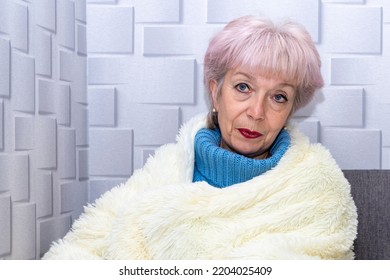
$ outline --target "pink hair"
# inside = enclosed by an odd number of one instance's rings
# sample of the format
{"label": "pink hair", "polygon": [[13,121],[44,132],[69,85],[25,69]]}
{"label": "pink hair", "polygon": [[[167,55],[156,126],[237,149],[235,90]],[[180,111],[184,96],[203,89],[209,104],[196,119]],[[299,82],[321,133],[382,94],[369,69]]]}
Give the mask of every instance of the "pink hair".
{"label": "pink hair", "polygon": [[[323,79],[320,71],[321,63],[320,57],[312,40],[310,35],[303,26],[293,22],[287,22],[278,26],[269,20],[259,18],[252,16],[245,16],[234,20],[227,24],[224,29],[211,39],[204,58],[204,80],[206,88],[209,90],[210,81],[214,80],[217,81],[219,90],[220,90],[226,72],[239,66],[266,77],[277,77],[296,85],[297,91],[296,97],[294,103],[293,112],[309,103],[313,96],[315,91],[323,86]],[[211,112],[209,115],[209,126],[217,125],[216,120],[211,121]]]}

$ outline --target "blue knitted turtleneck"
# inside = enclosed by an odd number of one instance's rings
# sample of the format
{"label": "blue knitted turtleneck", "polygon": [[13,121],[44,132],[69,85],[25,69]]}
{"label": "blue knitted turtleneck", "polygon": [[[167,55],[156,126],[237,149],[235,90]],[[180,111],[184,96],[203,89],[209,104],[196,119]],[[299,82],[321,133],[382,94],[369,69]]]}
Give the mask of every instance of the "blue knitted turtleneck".
{"label": "blue knitted turtleneck", "polygon": [[270,150],[270,157],[266,159],[253,159],[240,155],[219,147],[221,140],[221,134],[219,129],[210,130],[212,129],[203,128],[196,133],[195,140],[195,162],[193,178],[193,182],[201,181],[205,181],[216,187],[223,188],[238,183],[244,182],[264,173],[277,165],[280,160],[287,150],[291,142],[289,133],[284,129],[279,133]]}

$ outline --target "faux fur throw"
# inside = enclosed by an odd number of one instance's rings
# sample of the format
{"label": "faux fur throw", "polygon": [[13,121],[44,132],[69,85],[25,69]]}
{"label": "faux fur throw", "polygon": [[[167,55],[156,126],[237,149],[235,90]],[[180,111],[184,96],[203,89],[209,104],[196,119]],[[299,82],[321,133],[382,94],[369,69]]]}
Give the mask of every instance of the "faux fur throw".
{"label": "faux fur throw", "polygon": [[213,187],[204,182],[192,183],[194,160],[194,136],[199,129],[205,126],[205,116],[198,116],[182,127],[177,139],[177,143],[163,146],[157,150],[154,156],[149,158],[145,166],[135,172],[125,184],[115,187],[85,209],[84,213],[75,222],[71,231],[61,240],[53,244],[49,252],[45,254],[44,259],[321,259],[353,259],[352,245],[357,233],[357,212],[350,193],[350,186],[328,151],[319,144],[310,144],[306,137],[291,129],[291,146],[275,168],[251,180],[222,189]]}

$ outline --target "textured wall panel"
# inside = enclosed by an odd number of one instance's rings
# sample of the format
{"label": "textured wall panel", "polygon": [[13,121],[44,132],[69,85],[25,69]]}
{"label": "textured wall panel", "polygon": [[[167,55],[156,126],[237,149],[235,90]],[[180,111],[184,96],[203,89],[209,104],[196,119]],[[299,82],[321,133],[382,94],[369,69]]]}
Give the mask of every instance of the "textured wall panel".
{"label": "textured wall panel", "polygon": [[136,22],[142,22],[165,23],[169,22],[174,23],[179,23],[181,15],[180,13],[181,5],[182,0],[165,0],[162,6],[160,0],[150,0],[146,1],[142,0],[134,0],[133,3],[136,12],[135,17]]}
{"label": "textured wall panel", "polygon": [[9,41],[2,38],[0,38],[0,61],[3,63],[0,63],[0,97],[6,97],[10,96],[10,45]]}
{"label": "textured wall panel", "polygon": [[65,125],[69,126],[70,124],[70,87],[66,85],[59,85],[57,95],[56,103],[57,121],[59,125]]}
{"label": "textured wall panel", "polygon": [[[77,20],[85,23],[86,21],[86,12],[87,14],[86,0],[78,0],[73,2],[75,2],[75,17]],[[86,37],[85,35],[84,40]]]}
{"label": "textured wall panel", "polygon": [[50,77],[52,73],[51,65],[52,61],[52,52],[51,35],[47,33],[42,30],[37,29],[35,33],[34,47],[35,51],[35,58],[36,62],[35,67],[36,74],[40,74],[42,75],[49,76]]}
{"label": "textured wall panel", "polygon": [[125,7],[91,6],[88,10],[88,26],[87,39],[89,43],[88,46],[88,51],[92,53],[96,52],[113,53],[117,52],[122,53],[133,53],[133,17],[134,9],[131,7]]}
{"label": "textured wall panel", "polygon": [[66,128],[59,128],[58,131],[58,174],[59,178],[64,179],[71,179],[76,177],[76,139],[75,130]]}
{"label": "textured wall panel", "polygon": [[11,195],[12,201],[28,200],[29,196],[29,155],[14,155],[0,154],[0,179],[1,185],[0,190],[4,191],[7,190],[11,190]]}
{"label": "textured wall panel", "polygon": [[38,168],[57,168],[57,125],[55,119],[45,118],[41,118],[36,119],[35,136],[36,154],[37,160],[36,160]]}
{"label": "textured wall panel", "polygon": [[195,55],[199,62],[203,62],[203,56],[208,46],[209,38],[223,28],[221,24],[216,26],[148,26],[144,28],[144,55]]}
{"label": "textured wall panel", "polygon": [[77,216],[81,213],[82,208],[86,205],[88,197],[87,192],[87,182],[74,182],[70,183],[61,184],[60,188],[61,198],[61,213],[74,212],[72,215]]}
{"label": "textured wall panel", "polygon": [[79,169],[78,170],[78,174],[79,180],[85,180],[89,178],[89,173],[88,150],[79,150],[78,153],[78,165]]}
{"label": "textured wall panel", "polygon": [[20,50],[26,52],[28,51],[28,8],[24,5],[12,2],[10,6],[11,13],[10,30],[11,39],[12,43],[12,47]]}
{"label": "textured wall panel", "polygon": [[57,0],[57,16],[58,40],[60,44],[64,46],[73,50],[75,46],[75,19],[74,2],[69,0]]}
{"label": "textured wall panel", "polygon": [[38,221],[39,235],[40,244],[39,253],[39,258],[46,252],[47,252],[52,242],[53,241],[63,237],[69,230],[71,225],[71,215],[64,215],[62,216]]}
{"label": "textured wall panel", "polygon": [[245,0],[208,0],[207,3],[208,7],[207,14],[207,23],[226,23],[235,18],[246,15],[263,15],[277,20],[289,18],[299,22],[305,26],[315,41],[319,41],[319,29],[320,1],[306,0],[299,1],[283,0],[265,0],[261,1]]}
{"label": "textured wall panel", "polygon": [[104,130],[106,129],[90,129],[90,151],[89,155],[90,161],[90,175],[124,176],[129,176],[132,172],[132,158],[133,134],[132,130],[128,129]]}
{"label": "textured wall panel", "polygon": [[324,29],[323,37],[324,43],[329,51],[341,53],[375,53],[377,54],[381,52],[382,30],[382,11],[381,7],[342,6],[334,5],[324,6],[323,14],[324,18],[323,31]]}
{"label": "textured wall panel", "polygon": [[86,26],[78,24],[77,25],[77,53],[82,55],[86,55],[87,53],[87,42],[85,38],[86,38],[87,29]]}
{"label": "textured wall panel", "polygon": [[89,186],[88,195],[89,195],[88,202],[92,203],[107,191],[116,186],[126,181],[126,179],[111,179],[107,180],[92,180],[89,182]]}
{"label": "textured wall panel", "polygon": [[1,151],[4,147],[4,115],[4,111],[3,102],[4,101],[0,100],[0,149]]}
{"label": "textured wall panel", "polygon": [[39,104],[38,109],[40,114],[54,114],[56,111],[56,85],[57,84],[52,81],[40,80],[38,80],[38,84]]}
{"label": "textured wall panel", "polygon": [[[0,256],[3,255],[10,253],[11,249],[11,203],[10,196],[5,196],[1,195],[0,198],[0,223],[1,227],[0,242]],[[1,184],[3,183],[0,183],[0,191],[1,189]]]}
{"label": "textured wall panel", "polygon": [[21,111],[32,113],[35,111],[35,75],[34,58],[32,57],[21,55],[13,51],[12,56],[12,80],[11,87],[14,105],[14,109]]}
{"label": "textured wall panel", "polygon": [[7,33],[9,33],[9,25],[10,21],[9,19],[11,11],[10,10],[10,0],[4,0],[1,2],[0,17],[0,32]]}
{"label": "textured wall panel", "polygon": [[84,146],[88,145],[88,112],[85,106],[81,104],[77,103],[73,103],[71,107],[72,109],[72,126],[75,127],[76,131],[76,145],[79,146]]}
{"label": "textured wall panel", "polygon": [[[124,99],[123,102],[142,103],[193,103],[194,99],[194,89],[195,65],[193,59],[167,59],[153,58],[131,59],[119,57],[111,58],[106,57],[102,58],[93,58],[89,59],[89,84],[111,84],[115,83],[126,84],[117,86],[119,99]],[[164,73],[164,79],[161,79],[161,73]],[[159,81],[158,83],[150,82],[152,81]],[[135,84],[130,81],[137,81]],[[125,95],[120,94],[123,91]],[[122,103],[122,100],[117,101]]]}
{"label": "textured wall panel", "polygon": [[56,0],[42,0],[38,1],[33,1],[34,9],[34,11],[36,15],[37,24],[43,27],[52,31],[56,31]]}
{"label": "textured wall panel", "polygon": [[34,149],[34,135],[35,137],[34,130],[34,118],[30,117],[15,117],[15,150],[30,150]]}
{"label": "textured wall panel", "polygon": [[115,126],[116,122],[116,97],[115,88],[107,88],[101,89],[103,88],[95,89],[88,89],[89,113],[89,125],[94,126]]}
{"label": "textured wall panel", "polygon": [[314,116],[318,116],[321,121],[321,125],[326,126],[340,126],[363,127],[364,103],[364,96],[362,88],[352,89],[347,88],[343,89],[323,89],[324,96],[324,100],[316,106],[316,110],[313,114]]}
{"label": "textured wall panel", "polygon": [[177,108],[139,104],[123,104],[119,98],[118,105],[118,125],[124,127],[130,127],[134,129],[134,145],[159,145],[175,141],[175,136],[177,133],[179,126],[179,109]]}
{"label": "textured wall panel", "polygon": [[35,174],[35,192],[36,210],[36,214],[37,218],[53,215],[53,184],[52,173],[40,171]]}
{"label": "textured wall panel", "polygon": [[364,4],[365,0],[321,0],[323,4],[324,3],[336,3],[353,4]]}
{"label": "textured wall panel", "polygon": [[309,137],[311,143],[315,143],[319,142],[320,134],[320,123],[318,119],[312,118],[306,118],[308,119],[300,120],[296,120],[295,122],[299,129],[299,131]]}
{"label": "textured wall panel", "polygon": [[353,129],[323,128],[321,132],[321,141],[330,151],[339,165],[343,167],[343,169],[380,169],[381,163],[381,134],[379,130],[357,129]]}
{"label": "textured wall panel", "polygon": [[[337,58],[331,58],[331,85],[360,85],[380,83],[388,79],[386,75],[386,60],[376,57],[351,57]],[[372,75],[372,73],[377,73],[377,75]]]}
{"label": "textured wall panel", "polygon": [[12,206],[12,250],[11,259],[36,259],[36,224],[35,203],[14,203]]}
{"label": "textured wall panel", "polygon": [[83,104],[87,104],[87,71],[86,73],[87,66],[87,58],[83,56],[75,55],[74,55],[72,68],[71,84],[72,100],[79,103]]}
{"label": "textured wall panel", "polygon": [[106,4],[113,4],[117,3],[118,0],[87,0],[87,3],[91,3]]}
{"label": "textured wall panel", "polygon": [[59,52],[60,66],[60,79],[64,81],[68,81],[68,82],[72,81],[73,71],[74,67],[73,66],[74,64],[73,53],[66,51],[61,51]]}

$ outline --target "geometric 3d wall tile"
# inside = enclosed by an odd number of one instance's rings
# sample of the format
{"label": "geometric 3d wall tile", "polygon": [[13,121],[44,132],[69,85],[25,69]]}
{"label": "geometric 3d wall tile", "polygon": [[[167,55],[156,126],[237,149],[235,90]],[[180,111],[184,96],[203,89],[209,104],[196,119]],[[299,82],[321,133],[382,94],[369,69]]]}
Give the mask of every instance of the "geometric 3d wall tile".
{"label": "geometric 3d wall tile", "polygon": [[349,88],[326,88],[322,90],[325,99],[315,107],[315,111],[313,112],[313,116],[318,116],[321,121],[321,125],[328,126],[341,126],[362,127],[364,119],[363,117],[364,111],[364,97],[363,90],[360,88],[353,89]]}
{"label": "geometric 3d wall tile", "polygon": [[79,176],[79,180],[85,180],[89,178],[89,174],[88,159],[88,150],[78,150],[78,168],[79,166],[78,172]]}
{"label": "geometric 3d wall tile", "polygon": [[[0,195],[0,223],[1,227],[0,242],[0,256],[5,254],[10,253],[11,247],[11,203],[10,196],[4,196]],[[2,184],[1,182],[0,185]],[[0,188],[1,190],[1,185]]]}
{"label": "geometric 3d wall tile", "polygon": [[9,41],[4,39],[0,38],[0,62],[1,60],[0,67],[0,97],[8,97],[10,94],[10,45]]}
{"label": "geometric 3d wall tile", "polygon": [[35,175],[35,192],[36,210],[36,214],[37,218],[53,215],[53,186],[52,174],[49,172],[38,171]]}
{"label": "geometric 3d wall tile", "polygon": [[39,117],[36,121],[35,133],[36,145],[35,155],[37,159],[37,164],[38,168],[55,168],[57,165],[57,125],[55,119]]}
{"label": "geometric 3d wall tile", "polygon": [[29,200],[29,155],[16,155],[0,154],[0,191],[11,191],[11,197],[12,201]]}
{"label": "geometric 3d wall tile", "polygon": [[67,128],[59,128],[58,131],[58,174],[59,178],[64,179],[72,179],[76,177],[76,147],[75,130]]}
{"label": "geometric 3d wall tile", "polygon": [[34,13],[35,11],[37,24],[51,31],[56,31],[56,0],[42,0],[38,1],[33,1]]}
{"label": "geometric 3d wall tile", "polygon": [[40,80],[38,80],[39,105],[38,107],[39,111],[39,113],[44,114],[54,114],[56,111],[56,105],[55,107],[56,102],[55,100],[57,95],[56,90],[56,83],[52,81]]}
{"label": "geometric 3d wall tile", "polygon": [[134,145],[160,145],[176,141],[175,137],[178,131],[179,125],[179,109],[176,107],[170,107],[142,104],[132,104],[122,103],[119,97],[118,104],[118,126],[125,127],[129,127],[134,129]]}
{"label": "geometric 3d wall tile", "polygon": [[292,123],[296,122],[300,132],[309,137],[311,143],[318,143],[319,141],[319,135],[320,131],[319,130],[320,126],[320,122],[315,118],[307,118],[303,120],[301,119],[294,119]]}
{"label": "geometric 3d wall tile", "polygon": [[336,3],[353,4],[364,4],[364,1],[366,0],[320,0],[324,3]]}
{"label": "geometric 3d wall tile", "polygon": [[57,33],[59,44],[63,46],[73,50],[75,46],[75,19],[74,2],[69,0],[62,0],[57,2],[57,23],[58,33]]}
{"label": "geometric 3d wall tile", "polygon": [[[380,75],[386,74],[385,70],[386,71],[385,60],[375,56],[360,57],[356,56],[357,57],[336,57],[331,59],[331,85],[357,85],[374,84],[383,80],[388,80],[388,78]],[[377,71],[378,75],[372,75],[372,73],[376,73]]]}
{"label": "geometric 3d wall tile", "polygon": [[15,117],[15,150],[32,150],[34,147],[34,118],[30,117]]}
{"label": "geometric 3d wall tile", "polygon": [[129,176],[132,172],[132,161],[133,131],[130,129],[116,129],[114,130],[90,128],[90,149],[89,153],[90,163],[90,175],[107,176]]}
{"label": "geometric 3d wall tile", "polygon": [[88,145],[88,112],[85,106],[81,104],[74,102],[71,107],[72,113],[71,117],[72,119],[72,125],[76,130],[76,145],[79,146],[84,146]]}
{"label": "geometric 3d wall tile", "polygon": [[21,111],[32,113],[35,111],[35,75],[34,58],[26,56],[13,52],[12,55],[12,74],[11,93],[13,100],[15,109]]}
{"label": "geometric 3d wall tile", "polygon": [[[301,1],[281,0],[265,0],[261,1],[245,0],[236,1],[214,0],[207,0],[207,23],[226,23],[235,18],[246,15],[263,15],[277,20],[288,18],[299,22],[305,26],[313,38],[314,41],[318,41],[319,31],[320,1],[305,0]],[[288,15],[286,15],[286,11],[288,11]]]}
{"label": "geometric 3d wall tile", "polygon": [[116,120],[115,115],[116,117],[116,97],[115,88],[93,88],[95,89],[90,88],[88,91],[88,97],[89,119],[89,126],[115,126]]}
{"label": "geometric 3d wall tile", "polygon": [[35,207],[35,203],[13,203],[12,210],[12,250],[11,259],[36,259],[36,222]]}
{"label": "geometric 3d wall tile", "polygon": [[38,221],[38,227],[40,244],[39,253],[40,257],[46,252],[48,251],[53,240],[57,240],[62,237],[67,233],[70,228],[71,224],[71,215],[63,215],[63,216],[46,219]]}
{"label": "geometric 3d wall tile", "polygon": [[4,113],[3,101],[0,100],[0,149],[2,149],[4,148],[3,144],[4,134],[5,134],[4,131],[4,127],[3,123],[4,123],[3,117],[4,119],[4,115],[3,111]]}
{"label": "geometric 3d wall tile", "polygon": [[28,9],[26,6],[13,2],[10,3],[11,11],[11,17],[10,36],[12,44],[12,47],[28,53]]}
{"label": "geometric 3d wall tile", "polygon": [[[86,21],[86,8],[87,10],[86,4],[86,0],[78,0],[80,1],[75,1],[75,18],[79,21],[85,23]],[[85,36],[84,38],[86,38]]]}
{"label": "geometric 3d wall tile", "polygon": [[179,25],[177,26],[148,26],[144,27],[143,46],[143,54],[147,56],[150,55],[195,55],[199,62],[203,62],[203,57],[208,45],[209,39],[221,29],[223,25],[212,26],[193,26]]}
{"label": "geometric 3d wall tile", "polygon": [[322,128],[321,135],[321,142],[328,148],[339,165],[343,167],[343,169],[380,169],[381,165],[381,133],[379,130],[359,129],[351,129],[331,128]]}
{"label": "geometric 3d wall tile", "polygon": [[160,0],[151,0],[147,1],[139,0],[134,0],[134,5],[136,13],[135,18],[136,22],[143,22],[174,23],[178,23],[180,20],[180,10],[182,5],[180,0],[165,0],[164,5],[160,5]]}
{"label": "geometric 3d wall tile", "polygon": [[[87,53],[87,45],[86,34],[87,30],[86,26],[78,24],[77,25],[77,53],[79,54],[86,55]],[[76,3],[78,3],[77,1]]]}
{"label": "geometric 3d wall tile", "polygon": [[64,81],[72,81],[74,66],[74,57],[73,53],[66,51],[59,51],[59,56],[60,66],[59,64],[60,70],[60,79]]}
{"label": "geometric 3d wall tile", "polygon": [[105,180],[92,180],[89,182],[88,195],[88,203],[92,203],[107,191],[120,184],[125,182],[128,179],[109,179]]}
{"label": "geometric 3d wall tile", "polygon": [[71,80],[71,84],[72,100],[75,102],[81,103],[82,104],[87,105],[87,59],[85,56],[79,55],[74,55],[73,60],[73,68],[71,68],[72,73]]}
{"label": "geometric 3d wall tile", "polygon": [[57,89],[56,109],[57,117],[57,121],[59,125],[64,125],[69,126],[70,124],[70,87],[67,85],[59,85]]}
{"label": "geometric 3d wall tile", "polygon": [[35,45],[34,47],[35,53],[35,60],[36,64],[35,66],[36,74],[39,74],[47,76],[51,76],[52,53],[51,52],[52,47],[51,40],[51,35],[42,29],[36,28],[34,35],[36,36],[34,41]]}
{"label": "geometric 3d wall tile", "polygon": [[[195,64],[193,59],[172,59],[150,58],[135,58],[118,57],[110,58],[106,57],[100,58],[89,58],[89,84],[112,84],[120,83],[116,87],[120,96],[118,102],[122,102],[141,103],[187,103],[192,104],[194,101],[194,90]],[[161,73],[164,73],[164,79],[161,79]],[[158,80],[158,83],[151,82]]]}
{"label": "geometric 3d wall tile", "polygon": [[70,183],[60,184],[61,202],[61,213],[71,212],[75,210],[77,211],[81,209],[86,204],[88,195],[87,194],[87,182],[74,182]]}
{"label": "geometric 3d wall tile", "polygon": [[342,6],[336,5],[325,5],[323,11],[324,17],[323,36],[324,44],[328,51],[342,53],[364,53],[377,54],[381,52],[382,26],[382,11],[381,7]]}
{"label": "geometric 3d wall tile", "polygon": [[134,7],[124,7],[116,6],[112,7],[104,6],[91,6],[88,10],[88,27],[87,31],[88,51],[92,53],[97,52],[112,53],[110,52],[128,53],[132,53],[133,49],[133,21]]}

